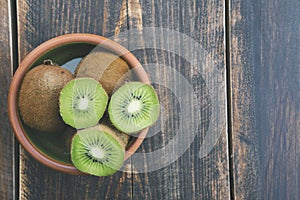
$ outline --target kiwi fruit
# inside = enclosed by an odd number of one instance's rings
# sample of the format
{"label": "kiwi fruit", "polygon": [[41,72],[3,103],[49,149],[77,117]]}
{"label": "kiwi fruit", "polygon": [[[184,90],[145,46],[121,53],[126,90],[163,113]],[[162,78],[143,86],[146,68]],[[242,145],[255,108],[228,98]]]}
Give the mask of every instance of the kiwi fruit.
{"label": "kiwi fruit", "polygon": [[93,126],[97,124],[103,115],[106,109],[108,101],[108,95],[99,82],[94,79],[90,78],[76,78],[67,83],[63,88],[60,93],[59,101],[60,111],[61,116],[65,123],[77,129],[85,128]]}
{"label": "kiwi fruit", "polygon": [[124,161],[126,141],[120,138],[121,133],[105,125],[100,124],[96,126],[80,130],[75,134],[72,140],[71,147],[71,160],[75,167],[79,170],[86,173],[97,176],[106,176],[114,174],[122,166]]}
{"label": "kiwi fruit", "polygon": [[127,81],[131,79],[131,74],[129,66],[124,60],[117,55],[105,49],[97,47],[91,52],[81,60],[76,69],[75,72],[76,77],[90,77],[95,79],[99,81],[108,94],[110,97],[115,90]]}
{"label": "kiwi fruit", "polygon": [[108,108],[108,112],[111,123],[119,130],[126,133],[136,133],[154,124],[158,118],[160,109],[159,105],[159,101],[156,93],[154,89],[151,85],[145,83],[139,82],[130,82],[121,86],[111,97],[110,102]]}
{"label": "kiwi fruit", "polygon": [[52,63],[49,64],[42,64],[33,68],[27,72],[21,84],[18,100],[19,113],[24,123],[28,126],[37,130],[47,132],[56,132],[60,131],[66,127],[59,113],[59,96],[60,92],[66,83],[75,78],[73,74],[67,70],[61,67],[52,65]]}

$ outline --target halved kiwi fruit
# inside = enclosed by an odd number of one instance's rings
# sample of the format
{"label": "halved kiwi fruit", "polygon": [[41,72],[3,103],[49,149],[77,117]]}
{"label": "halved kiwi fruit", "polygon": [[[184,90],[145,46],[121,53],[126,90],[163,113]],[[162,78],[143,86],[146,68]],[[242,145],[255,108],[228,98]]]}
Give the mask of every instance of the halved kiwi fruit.
{"label": "halved kiwi fruit", "polygon": [[97,125],[97,126],[81,130],[76,133],[72,140],[71,149],[71,158],[72,162],[77,169],[81,171],[92,175],[99,176],[106,176],[114,174],[118,170],[120,169],[124,161],[125,151],[125,147],[126,145],[124,140],[120,138],[120,133],[116,131],[105,125]]}
{"label": "halved kiwi fruit", "polygon": [[147,127],[148,127],[155,123],[158,118],[159,114],[159,101],[156,93],[154,89],[151,85],[140,82],[129,82],[120,87],[112,96],[108,108],[108,112],[110,120],[115,127],[121,131],[127,133],[136,133]]}
{"label": "halved kiwi fruit", "polygon": [[108,100],[108,96],[106,92],[103,88],[99,83],[99,82],[91,78],[76,78],[66,84],[62,90],[60,94],[60,113],[65,123],[75,128],[79,129],[93,126],[97,124],[104,113],[107,105]]}

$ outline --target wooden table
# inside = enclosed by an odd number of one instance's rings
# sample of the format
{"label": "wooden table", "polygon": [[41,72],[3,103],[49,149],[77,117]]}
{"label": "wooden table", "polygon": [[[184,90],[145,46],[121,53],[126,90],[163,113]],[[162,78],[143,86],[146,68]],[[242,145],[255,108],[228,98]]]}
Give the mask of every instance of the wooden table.
{"label": "wooden table", "polygon": [[[0,199],[73,199],[212,199],[279,199],[300,199],[300,71],[300,0],[281,1],[277,0],[255,0],[251,1],[231,0],[196,0],[192,1],[168,0],[94,0],[78,1],[46,0],[42,1],[28,0],[0,0],[0,10],[3,15],[0,20],[0,158]],[[129,161],[130,172],[119,172],[110,177],[74,176],[54,171],[35,161],[18,143],[14,137],[8,120],[7,107],[7,94],[11,78],[19,63],[30,51],[43,42],[51,38],[68,33],[92,33],[112,38],[130,48],[132,43],[140,45],[141,49],[133,49],[133,53],[145,66],[151,63],[158,63],[176,70],[177,75],[168,74],[165,68],[154,68],[153,78],[159,78],[164,85],[155,84],[164,108],[164,116],[161,131],[145,140],[138,153],[152,152],[165,146],[176,137],[180,126],[184,126],[187,134],[195,134],[186,151],[173,162],[161,168],[140,174],[135,168],[135,160]],[[200,116],[192,116],[182,120],[182,108],[179,101],[190,102],[192,106],[195,99],[183,91],[178,81],[179,74],[186,78],[196,96],[197,110],[192,113],[200,113]],[[158,41],[164,40],[164,34],[156,34],[152,42],[142,36],[147,27],[153,27],[157,30],[168,30],[172,33],[182,33],[179,37],[169,38],[171,44],[183,45],[179,53],[166,46],[162,49]],[[194,48],[186,48],[184,36],[187,40],[192,39],[206,51],[204,61],[210,60],[218,76],[211,76],[210,69],[204,67],[207,63],[192,66],[193,61],[188,58],[199,59]],[[205,141],[213,144],[213,148],[208,150],[204,157],[199,157]],[[146,155],[142,161],[145,169],[155,164]],[[133,39],[129,33],[126,37],[118,35],[134,30],[138,32]],[[173,91],[168,89],[167,85],[175,85],[175,90],[181,95],[180,99]],[[209,133],[218,133],[216,138],[206,138]],[[212,125],[223,120],[225,124]],[[196,131],[191,130],[198,124]],[[152,48],[146,45],[153,43]],[[175,153],[177,147],[173,145]]]}

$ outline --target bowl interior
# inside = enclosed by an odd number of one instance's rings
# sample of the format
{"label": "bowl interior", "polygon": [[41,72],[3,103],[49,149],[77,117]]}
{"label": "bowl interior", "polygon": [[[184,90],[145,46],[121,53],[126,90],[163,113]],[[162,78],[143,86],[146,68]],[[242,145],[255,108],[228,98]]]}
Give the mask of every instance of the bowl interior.
{"label": "bowl interior", "polygon": [[[71,128],[67,128],[57,133],[48,133],[35,130],[27,126],[22,122],[21,117],[19,117],[22,124],[22,128],[27,137],[32,145],[39,151],[43,154],[55,161],[59,161],[63,164],[72,165],[70,158],[69,147],[66,141],[67,141],[69,136],[76,132],[76,130]],[[41,56],[34,62],[30,68],[31,69],[43,63],[44,60],[51,59],[55,63],[69,70],[73,73],[77,65],[84,56],[85,56],[97,46],[97,50],[100,46],[93,44],[83,43],[75,43],[65,44],[54,48],[47,52]],[[135,75],[135,80],[138,79]],[[132,144],[133,141],[129,142]]]}

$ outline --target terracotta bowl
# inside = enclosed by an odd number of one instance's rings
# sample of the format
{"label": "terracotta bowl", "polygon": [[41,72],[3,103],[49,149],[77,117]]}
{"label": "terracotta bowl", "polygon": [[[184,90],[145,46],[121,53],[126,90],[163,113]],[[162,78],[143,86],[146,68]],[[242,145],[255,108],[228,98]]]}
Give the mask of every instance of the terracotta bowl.
{"label": "terracotta bowl", "polygon": [[[98,45],[102,46],[121,56],[129,65],[139,80],[146,83],[150,83],[148,76],[137,59],[125,48],[113,41],[101,36],[90,34],[68,34],[48,40],[36,48],[26,56],[17,69],[11,82],[8,98],[8,107],[9,119],[14,132],[18,140],[27,152],[33,156],[37,160],[43,164],[53,169],[70,174],[79,175],[83,174],[73,166],[70,160],[70,156],[66,148],[65,142],[57,135],[42,133],[36,133],[39,132],[24,125],[19,115],[18,106],[18,94],[24,76],[30,69],[42,63],[46,59],[50,59],[61,66],[68,62],[77,58],[82,58]],[[125,156],[125,160],[129,158],[138,148],[141,144],[149,129],[145,129],[135,138],[131,141],[126,150]]]}

